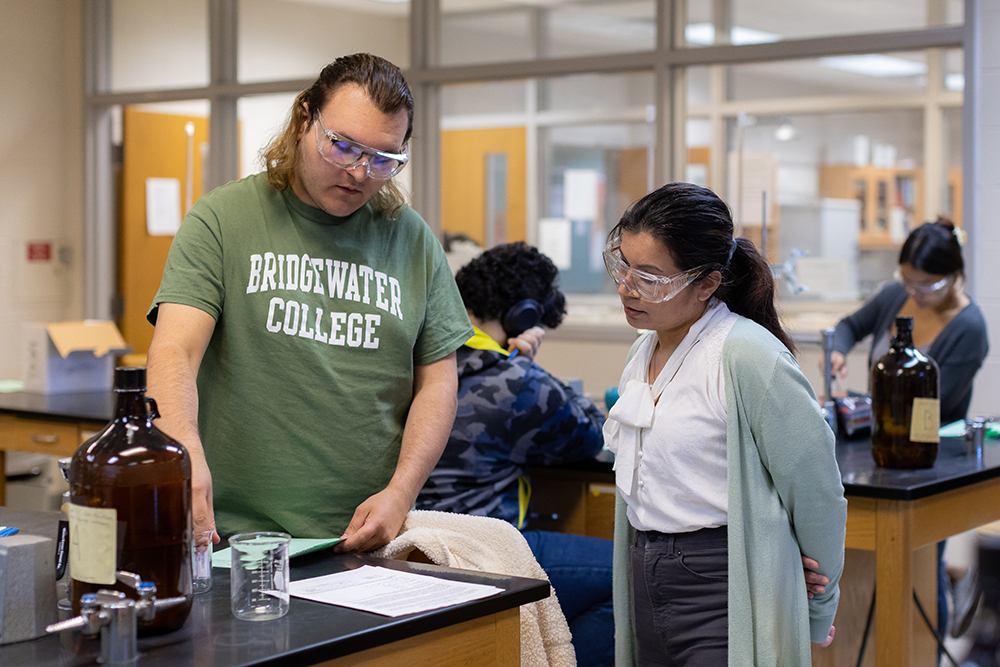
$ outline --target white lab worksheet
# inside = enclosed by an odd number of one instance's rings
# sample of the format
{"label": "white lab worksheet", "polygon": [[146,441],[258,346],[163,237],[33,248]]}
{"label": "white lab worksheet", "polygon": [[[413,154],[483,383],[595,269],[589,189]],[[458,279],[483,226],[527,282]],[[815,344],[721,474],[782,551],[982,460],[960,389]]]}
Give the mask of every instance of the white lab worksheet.
{"label": "white lab worksheet", "polygon": [[292,596],[394,617],[462,603],[501,593],[502,589],[492,586],[453,581],[430,576],[366,565],[354,570],[291,582],[289,591]]}

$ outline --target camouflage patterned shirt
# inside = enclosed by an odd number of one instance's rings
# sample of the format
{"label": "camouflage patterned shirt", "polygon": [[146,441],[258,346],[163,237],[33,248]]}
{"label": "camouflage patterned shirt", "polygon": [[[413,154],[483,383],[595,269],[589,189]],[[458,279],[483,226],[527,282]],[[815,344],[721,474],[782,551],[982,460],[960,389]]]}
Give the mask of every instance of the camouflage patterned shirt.
{"label": "camouflage patterned shirt", "polygon": [[486,336],[477,329],[477,335],[457,351],[459,383],[457,416],[444,453],[418,496],[416,508],[497,517],[517,525],[519,516],[518,481],[525,465],[552,465],[594,458],[602,450],[604,415],[590,400],[578,394],[526,357],[510,357],[496,344],[481,346],[489,349],[469,347]]}

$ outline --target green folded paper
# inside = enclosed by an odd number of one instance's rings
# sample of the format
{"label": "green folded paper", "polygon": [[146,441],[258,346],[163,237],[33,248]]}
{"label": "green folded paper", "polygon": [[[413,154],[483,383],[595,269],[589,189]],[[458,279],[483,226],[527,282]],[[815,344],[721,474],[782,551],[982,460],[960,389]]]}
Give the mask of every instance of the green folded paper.
{"label": "green folded paper", "polygon": [[[965,421],[959,420],[943,426],[939,430],[939,437],[952,437],[959,438],[964,437],[966,428]],[[989,422],[986,430],[985,437],[990,438],[996,438],[1000,437],[1000,422],[994,422]]]}
{"label": "green folded paper", "polygon": [[[290,558],[329,548],[344,540],[342,538],[322,538],[318,539],[310,538],[292,538],[289,547],[289,554]],[[226,548],[212,553],[212,567],[231,569],[231,548]]]}

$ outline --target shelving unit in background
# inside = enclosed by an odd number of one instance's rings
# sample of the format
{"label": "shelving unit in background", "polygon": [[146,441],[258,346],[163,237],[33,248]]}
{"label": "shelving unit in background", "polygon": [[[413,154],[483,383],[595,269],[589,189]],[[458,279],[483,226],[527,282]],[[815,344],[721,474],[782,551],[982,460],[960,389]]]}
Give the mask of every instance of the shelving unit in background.
{"label": "shelving unit in background", "polygon": [[949,216],[957,226],[962,226],[962,169],[955,167],[949,168],[947,190],[944,199],[944,211],[925,211],[924,204],[925,183],[923,169],[856,167],[852,165],[822,165],[820,169],[820,192],[822,197],[857,199],[860,203],[860,224],[859,247],[863,249],[897,249],[911,230],[941,213]]}
{"label": "shelving unit in background", "polygon": [[918,168],[906,169],[892,169],[872,167],[856,167],[852,165],[822,165],[820,169],[820,193],[822,197],[857,199],[860,204],[860,224],[859,247],[863,249],[894,248],[898,247],[909,231],[924,221],[923,200],[923,170]]}

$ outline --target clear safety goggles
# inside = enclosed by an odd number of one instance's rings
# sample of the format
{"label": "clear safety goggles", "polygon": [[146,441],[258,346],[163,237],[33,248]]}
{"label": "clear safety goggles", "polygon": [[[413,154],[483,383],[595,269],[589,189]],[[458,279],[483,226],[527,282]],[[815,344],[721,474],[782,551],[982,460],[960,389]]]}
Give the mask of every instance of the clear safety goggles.
{"label": "clear safety goggles", "polygon": [[939,291],[946,287],[951,276],[946,276],[935,282],[930,284],[923,284],[915,283],[904,280],[900,272],[897,270],[894,275],[894,279],[902,284],[905,290],[912,296],[921,295],[929,295]]}
{"label": "clear safety goggles", "polygon": [[653,274],[628,266],[621,254],[619,241],[613,241],[606,244],[603,254],[605,265],[612,280],[619,286],[623,285],[632,293],[637,294],[640,299],[653,303],[660,303],[670,300],[703,274],[711,265],[707,264],[667,277]]}
{"label": "clear safety goggles", "polygon": [[399,173],[409,160],[408,151],[404,148],[403,153],[393,153],[376,149],[345,138],[327,128],[320,112],[317,112],[317,129],[316,136],[317,148],[322,157],[328,162],[344,169],[351,170],[357,167],[363,159],[367,158],[364,163],[368,177],[378,180],[386,180]]}

